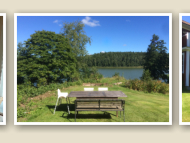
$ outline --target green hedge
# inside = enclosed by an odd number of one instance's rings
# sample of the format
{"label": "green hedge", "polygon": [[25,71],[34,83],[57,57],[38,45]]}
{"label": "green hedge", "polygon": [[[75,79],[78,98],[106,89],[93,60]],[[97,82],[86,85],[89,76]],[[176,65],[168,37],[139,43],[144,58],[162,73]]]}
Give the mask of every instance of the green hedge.
{"label": "green hedge", "polygon": [[167,84],[159,80],[152,80],[144,81],[136,79],[132,80],[129,80],[125,82],[125,86],[128,88],[135,90],[147,92],[156,92],[165,94],[169,92],[169,84]]}
{"label": "green hedge", "polygon": [[66,82],[61,84],[55,83],[50,84],[45,86],[41,86],[38,88],[34,87],[34,86],[18,85],[17,86],[17,104],[19,107],[19,105],[24,103],[28,98],[29,97],[33,97],[46,93],[46,92],[55,90],[65,88],[71,86],[77,85],[81,85],[82,83],[82,81],[78,80],[80,81],[72,82]]}

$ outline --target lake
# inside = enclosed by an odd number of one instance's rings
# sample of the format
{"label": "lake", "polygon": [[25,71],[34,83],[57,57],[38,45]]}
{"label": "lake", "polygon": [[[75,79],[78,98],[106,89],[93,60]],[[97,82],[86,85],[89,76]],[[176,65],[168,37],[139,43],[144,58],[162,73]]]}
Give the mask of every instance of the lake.
{"label": "lake", "polygon": [[98,68],[99,73],[100,73],[105,77],[112,77],[115,73],[116,72],[117,72],[121,75],[119,76],[124,76],[125,79],[136,79],[134,78],[140,79],[141,75],[142,77],[143,72],[143,68]]}

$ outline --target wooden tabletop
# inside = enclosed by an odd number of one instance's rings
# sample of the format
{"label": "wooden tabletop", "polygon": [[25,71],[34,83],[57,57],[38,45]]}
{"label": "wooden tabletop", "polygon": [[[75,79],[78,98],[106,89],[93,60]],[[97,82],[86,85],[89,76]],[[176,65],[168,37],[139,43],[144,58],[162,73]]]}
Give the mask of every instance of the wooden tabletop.
{"label": "wooden tabletop", "polygon": [[128,97],[121,91],[73,91],[69,93],[68,97]]}

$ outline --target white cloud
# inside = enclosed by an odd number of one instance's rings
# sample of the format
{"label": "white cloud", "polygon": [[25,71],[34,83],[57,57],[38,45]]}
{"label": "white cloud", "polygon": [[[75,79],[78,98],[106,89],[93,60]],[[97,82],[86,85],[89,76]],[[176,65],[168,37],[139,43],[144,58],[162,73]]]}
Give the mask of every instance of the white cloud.
{"label": "white cloud", "polygon": [[132,22],[130,20],[126,20],[126,22]]}
{"label": "white cloud", "polygon": [[53,23],[58,23],[59,21],[60,20],[57,20],[53,21]]}
{"label": "white cloud", "polygon": [[101,51],[101,53],[105,53],[105,51]]}
{"label": "white cloud", "polygon": [[125,43],[123,46],[127,46]]}
{"label": "white cloud", "polygon": [[91,27],[100,26],[99,21],[93,20],[91,20],[91,18],[87,16],[86,15],[85,19],[82,19],[82,23]]}
{"label": "white cloud", "polygon": [[63,21],[60,20],[56,20],[52,22],[60,26],[61,28],[62,24],[59,24]]}

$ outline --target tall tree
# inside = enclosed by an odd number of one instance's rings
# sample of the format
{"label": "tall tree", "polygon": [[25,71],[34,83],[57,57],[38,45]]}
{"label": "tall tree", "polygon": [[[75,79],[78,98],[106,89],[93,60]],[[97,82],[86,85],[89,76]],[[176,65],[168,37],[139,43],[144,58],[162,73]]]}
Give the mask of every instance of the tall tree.
{"label": "tall tree", "polygon": [[151,41],[150,45],[148,47],[147,52],[144,59],[145,61],[143,66],[145,70],[149,70],[150,73],[154,80],[155,79],[160,79],[158,78],[166,79],[166,74],[169,73],[169,55],[166,51],[167,49],[168,48],[163,45],[165,44],[164,40],[159,40],[159,38],[158,36],[154,34]]}
{"label": "tall tree", "polygon": [[21,55],[25,54],[25,47],[23,43],[21,42],[19,42],[17,46],[17,57]]}
{"label": "tall tree", "polygon": [[[62,79],[66,79],[69,80],[72,75],[75,75],[76,71],[76,59],[73,52],[71,47],[67,39],[59,34],[55,34],[55,32],[46,31],[42,30],[44,31],[36,31],[36,33],[32,34],[30,39],[24,42],[26,46],[27,47],[23,48],[24,52],[24,54],[20,54],[17,58],[17,75],[18,83],[22,83],[28,81],[32,83],[37,83],[40,85],[44,84],[48,84],[52,82],[61,82]],[[22,49],[20,53],[23,53]]]}
{"label": "tall tree", "polygon": [[69,40],[69,42],[72,48],[74,53],[78,56],[83,56],[87,54],[87,52],[86,47],[85,47],[87,43],[91,44],[91,38],[87,36],[84,30],[84,26],[86,26],[80,21],[74,21],[76,22],[67,23],[69,22],[64,22],[63,24],[63,28],[61,30],[60,34],[66,38],[70,39]]}
{"label": "tall tree", "polygon": [[70,22],[64,22],[63,24],[63,28],[61,30],[60,34],[66,38],[69,39],[69,43],[71,47],[73,52],[75,53],[77,61],[77,67],[76,65],[77,71],[78,71],[82,74],[80,75],[84,75],[84,73],[88,67],[87,68],[87,64],[84,61],[84,56],[88,54],[88,53],[85,46],[86,46],[87,43],[91,44],[91,38],[87,36],[84,30],[84,26],[86,26],[80,21],[75,21],[75,22],[68,23]]}

